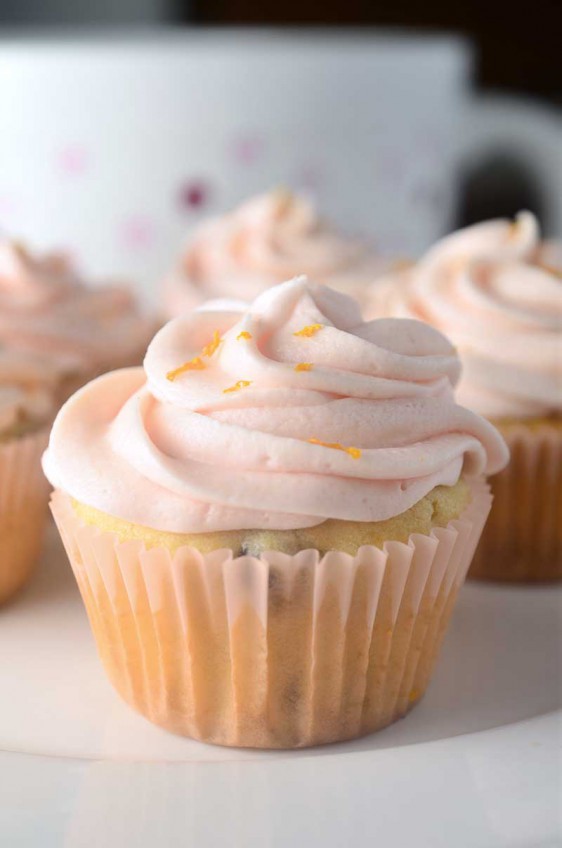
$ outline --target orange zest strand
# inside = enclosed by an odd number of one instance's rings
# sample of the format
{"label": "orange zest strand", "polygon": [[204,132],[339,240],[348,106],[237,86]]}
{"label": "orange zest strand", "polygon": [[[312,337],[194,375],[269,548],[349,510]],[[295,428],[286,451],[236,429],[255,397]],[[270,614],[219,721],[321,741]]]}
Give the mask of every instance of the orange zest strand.
{"label": "orange zest strand", "polygon": [[202,348],[202,355],[209,357],[211,357],[216,350],[219,346],[222,340],[219,331],[215,329],[213,336],[213,340]]}
{"label": "orange zest strand", "polygon": [[252,339],[252,335],[247,331],[244,331],[240,332],[236,338],[238,339],[236,340],[242,340],[242,339],[246,340],[250,340]]}
{"label": "orange zest strand", "polygon": [[302,362],[297,364],[296,363],[294,370],[297,372],[303,372],[312,370],[314,364],[306,362]]}
{"label": "orange zest strand", "polygon": [[201,355],[197,356],[173,370],[167,372],[166,376],[168,380],[173,381],[179,376],[187,371],[196,370],[202,370],[207,367],[200,356],[210,357],[216,351],[222,340],[219,331],[215,329],[212,341],[203,347]]}
{"label": "orange zest strand", "polygon": [[301,337],[311,337],[316,334],[319,330],[323,329],[323,325],[318,323],[305,326],[300,330],[293,333],[294,336]]}
{"label": "orange zest strand", "polygon": [[357,448],[344,446],[339,443],[331,443],[325,442],[315,438],[309,438],[308,442],[312,444],[321,446],[333,449],[342,451],[348,453],[352,458],[357,459],[361,456],[361,450]]}
{"label": "orange zest strand", "polygon": [[166,373],[166,376],[169,381],[173,381],[183,373],[193,370],[202,370],[207,367],[199,355],[191,360],[183,364],[177,368]]}
{"label": "orange zest strand", "polygon": [[223,389],[223,393],[230,393],[238,391],[246,387],[250,386],[252,381],[244,380],[239,380],[232,386],[224,390]]}

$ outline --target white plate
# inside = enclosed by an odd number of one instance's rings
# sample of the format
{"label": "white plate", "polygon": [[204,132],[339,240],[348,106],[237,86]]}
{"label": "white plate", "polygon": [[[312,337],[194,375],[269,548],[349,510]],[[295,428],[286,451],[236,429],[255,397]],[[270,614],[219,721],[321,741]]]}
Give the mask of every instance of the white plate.
{"label": "white plate", "polygon": [[432,687],[421,705],[406,720],[361,741],[297,752],[262,752],[218,748],[178,738],[159,730],[128,709],[113,692],[99,665],[81,602],[54,530],[50,528],[45,559],[35,580],[17,600],[0,611],[0,845],[30,848],[193,846],[286,846],[409,845],[449,848],[511,846],[555,846],[562,842],[561,669],[562,587],[505,588],[470,585],[464,588]]}

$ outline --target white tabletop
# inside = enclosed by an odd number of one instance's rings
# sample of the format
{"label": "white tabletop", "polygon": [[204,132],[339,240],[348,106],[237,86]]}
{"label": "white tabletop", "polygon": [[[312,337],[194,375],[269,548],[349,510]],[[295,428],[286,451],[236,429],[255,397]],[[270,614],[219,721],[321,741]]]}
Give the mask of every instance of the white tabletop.
{"label": "white tabletop", "polygon": [[45,558],[34,581],[15,602],[0,611],[0,845],[36,848],[125,845],[140,848],[171,846],[337,846],[378,844],[470,848],[504,846],[555,846],[562,838],[561,681],[562,587],[465,587],[428,696],[410,716],[385,731],[355,742],[298,752],[263,752],[219,748],[172,736],[149,724],[122,704],[103,675],[72,576],[52,527]]}

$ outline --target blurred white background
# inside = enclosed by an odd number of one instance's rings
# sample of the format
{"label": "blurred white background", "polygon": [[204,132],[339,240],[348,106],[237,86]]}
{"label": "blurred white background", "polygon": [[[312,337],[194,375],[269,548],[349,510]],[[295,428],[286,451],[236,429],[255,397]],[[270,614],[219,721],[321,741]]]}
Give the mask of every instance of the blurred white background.
{"label": "blurred white background", "polygon": [[[205,216],[224,210],[253,193],[282,185],[307,193],[344,228],[373,240],[382,252],[397,257],[416,256],[449,228],[528,207],[538,214],[547,235],[562,235],[562,131],[558,102],[562,81],[553,79],[548,18],[543,15],[541,50],[535,50],[535,14],[523,33],[511,14],[499,30],[486,12],[491,5],[475,0],[471,16],[438,0],[428,0],[423,12],[407,0],[401,5],[329,1],[322,9],[307,0],[264,0],[259,9],[245,0],[101,0],[95,4],[69,0],[0,0],[0,114],[0,228],[41,248],[59,247],[70,252],[89,274],[126,276],[138,281],[149,298],[190,230]],[[333,23],[340,19],[354,28],[281,28],[278,23]],[[242,22],[276,24],[266,29],[216,26]],[[404,32],[371,27],[377,23],[409,25]]]}
{"label": "blurred white background", "polygon": [[100,23],[109,24],[132,23],[156,23],[172,19],[175,7],[173,0],[92,0],[92,2],[80,2],[80,0],[1,0],[0,9],[4,23],[22,23],[38,26],[45,25]]}

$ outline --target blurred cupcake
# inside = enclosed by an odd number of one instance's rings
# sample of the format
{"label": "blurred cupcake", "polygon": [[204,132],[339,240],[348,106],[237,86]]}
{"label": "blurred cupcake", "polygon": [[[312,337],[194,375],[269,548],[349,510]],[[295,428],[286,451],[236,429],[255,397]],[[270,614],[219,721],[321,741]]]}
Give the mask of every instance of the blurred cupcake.
{"label": "blurred cupcake", "polygon": [[108,675],[123,698],[152,721],[175,732],[223,745],[291,748],[352,738],[381,728],[404,714],[423,696],[451,612],[491,504],[483,473],[500,470],[507,458],[506,446],[489,422],[455,404],[452,388],[461,366],[446,338],[420,322],[388,320],[363,324],[358,306],[349,298],[299,277],[262,294],[246,312],[205,310],[176,319],[156,334],[142,368],[105,375],[80,391],[60,410],[43,465],[56,490],[52,505]]}
{"label": "blurred cupcake", "polygon": [[58,394],[61,402],[82,384],[98,374],[114,368],[141,363],[155,324],[141,314],[130,291],[126,287],[108,286],[94,288],[84,285],[66,258],[61,255],[34,256],[18,243],[5,239],[0,244],[0,344],[6,348],[38,355],[52,362],[61,376]]}
{"label": "blurred cupcake", "polygon": [[530,213],[521,213],[513,223],[502,220],[490,221],[455,233],[434,246],[418,265],[373,287],[367,316],[391,315],[423,319],[449,335],[457,346],[463,363],[463,376],[457,393],[460,402],[490,419],[502,433],[511,450],[511,464],[492,481],[494,507],[470,573],[480,579],[519,581],[562,579],[562,266],[561,249],[552,243],[540,243],[537,221]]}
{"label": "blurred cupcake", "polygon": [[232,298],[250,301],[267,288],[302,273],[306,273],[313,282],[321,283],[360,299],[367,286],[389,265],[365,243],[342,235],[318,215],[317,211],[305,198],[284,190],[276,190],[249,200],[230,213],[207,221],[198,228],[186,246],[178,265],[164,282],[163,297],[166,316],[173,317],[198,306],[207,299]]}
{"label": "blurred cupcake", "polygon": [[57,376],[46,364],[35,359],[0,350],[0,537],[2,541],[2,556],[0,560],[0,604],[6,601],[25,583],[37,560],[40,550],[47,511],[49,489],[41,468],[41,456],[47,444],[49,426],[54,410],[52,392]]}

